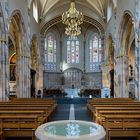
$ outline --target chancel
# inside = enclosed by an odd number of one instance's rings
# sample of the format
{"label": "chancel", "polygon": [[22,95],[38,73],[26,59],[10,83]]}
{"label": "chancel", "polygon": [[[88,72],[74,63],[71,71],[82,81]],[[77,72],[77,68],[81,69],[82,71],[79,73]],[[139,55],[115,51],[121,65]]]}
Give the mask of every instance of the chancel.
{"label": "chancel", "polygon": [[[87,139],[87,133],[92,132],[89,137],[93,140],[101,139],[102,140],[140,140],[140,54],[140,0],[0,0],[0,140],[33,140],[37,139],[42,140],[42,134],[45,134],[45,139],[50,140],[50,137],[54,137],[55,140],[66,138],[71,139],[67,134],[63,137],[64,133],[54,126],[49,128],[50,135],[59,132],[59,136],[48,135],[46,130],[49,124],[62,123],[63,130],[74,136],[72,139],[76,139],[83,140]],[[92,127],[85,128],[88,122],[92,125],[99,126],[103,133],[99,132],[100,137],[96,137],[97,130]],[[84,126],[78,123],[81,121],[85,124]],[[39,129],[39,138],[37,133]],[[62,122],[66,122],[65,126]],[[77,130],[76,134],[73,130]]]}

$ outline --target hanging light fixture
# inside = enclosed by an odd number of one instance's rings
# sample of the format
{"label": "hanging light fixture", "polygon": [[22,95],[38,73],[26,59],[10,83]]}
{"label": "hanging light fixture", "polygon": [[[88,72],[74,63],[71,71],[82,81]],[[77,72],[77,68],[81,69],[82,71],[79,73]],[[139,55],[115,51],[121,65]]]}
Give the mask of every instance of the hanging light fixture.
{"label": "hanging light fixture", "polygon": [[76,36],[81,34],[81,28],[80,26],[83,22],[83,16],[82,12],[77,11],[75,7],[75,3],[74,0],[71,0],[70,7],[70,9],[62,14],[62,23],[66,25],[67,27],[65,29],[65,33],[68,35],[72,36]]}

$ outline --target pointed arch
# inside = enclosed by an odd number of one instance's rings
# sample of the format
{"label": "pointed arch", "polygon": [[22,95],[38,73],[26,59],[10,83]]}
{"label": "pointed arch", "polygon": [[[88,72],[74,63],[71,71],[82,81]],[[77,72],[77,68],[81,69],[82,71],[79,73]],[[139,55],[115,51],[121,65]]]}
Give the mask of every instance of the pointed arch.
{"label": "pointed arch", "polygon": [[129,45],[131,43],[129,43],[131,35],[132,33],[133,35],[134,27],[133,22],[134,18],[131,12],[129,11],[125,11],[123,17],[122,15],[122,20],[120,26],[119,32],[118,32],[120,43],[120,49],[121,47],[123,51],[121,52],[125,55],[128,55]]}
{"label": "pointed arch", "polygon": [[16,60],[16,79],[15,83],[17,88],[16,89],[16,93],[17,97],[27,97],[29,93],[27,91],[25,95],[24,89],[25,88],[25,82],[23,81],[27,80],[25,75],[27,75],[26,71],[25,73],[25,68],[27,72],[27,67],[25,65],[25,57],[27,56],[26,45],[26,30],[23,18],[20,10],[14,10],[11,15],[9,19],[9,28],[8,35],[9,33],[9,38],[12,38],[13,43],[15,48]]}

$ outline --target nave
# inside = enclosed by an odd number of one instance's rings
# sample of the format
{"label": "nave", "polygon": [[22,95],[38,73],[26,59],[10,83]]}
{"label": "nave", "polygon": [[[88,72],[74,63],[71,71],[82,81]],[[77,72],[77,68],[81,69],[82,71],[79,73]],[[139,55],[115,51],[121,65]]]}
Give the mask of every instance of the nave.
{"label": "nave", "polygon": [[107,133],[106,140],[132,140],[135,136],[139,140],[140,128],[140,78],[140,0],[0,0],[0,135],[1,139],[12,140],[21,139],[26,140],[29,136],[29,140],[35,140],[34,131],[42,124],[56,121],[73,119],[78,120],[84,120],[88,122],[95,122],[103,126]]}

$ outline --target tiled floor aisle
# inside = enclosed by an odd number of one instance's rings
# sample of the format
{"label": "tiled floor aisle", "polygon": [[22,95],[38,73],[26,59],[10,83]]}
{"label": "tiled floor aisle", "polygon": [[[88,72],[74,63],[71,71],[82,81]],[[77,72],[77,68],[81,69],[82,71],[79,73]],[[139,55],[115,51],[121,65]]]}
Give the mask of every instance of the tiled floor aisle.
{"label": "tiled floor aisle", "polygon": [[88,111],[85,104],[77,104],[73,105],[75,106],[75,119],[78,120],[88,121],[92,121],[92,119],[91,115]]}
{"label": "tiled floor aisle", "polygon": [[59,104],[57,109],[55,113],[51,116],[50,121],[54,121],[63,120],[68,120],[69,118],[70,104]]}

